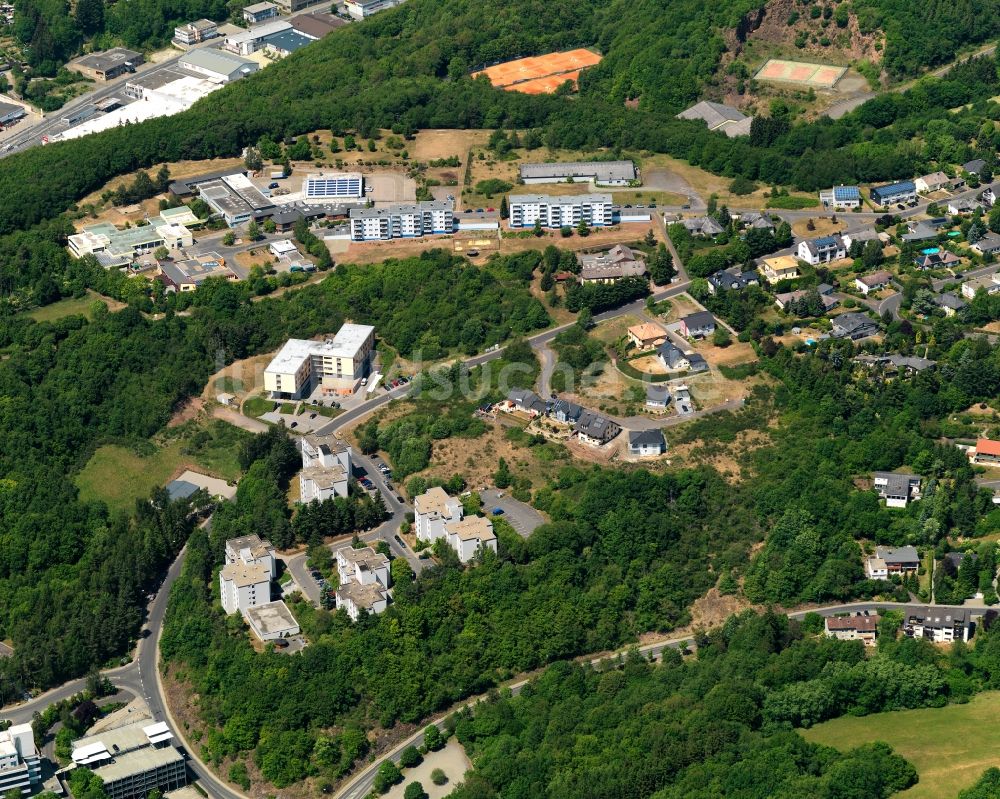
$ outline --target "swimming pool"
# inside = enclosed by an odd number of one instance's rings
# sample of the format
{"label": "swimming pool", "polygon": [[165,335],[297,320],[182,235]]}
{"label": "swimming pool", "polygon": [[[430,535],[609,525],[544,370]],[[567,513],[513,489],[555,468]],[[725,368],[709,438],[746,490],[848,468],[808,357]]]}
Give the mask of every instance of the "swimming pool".
{"label": "swimming pool", "polygon": [[952,231],[947,234],[950,237],[958,237],[962,235],[961,231]]}
{"label": "swimming pool", "polygon": [[940,248],[936,247],[932,247],[930,248],[926,248],[921,251],[924,255],[938,254],[940,252]]}

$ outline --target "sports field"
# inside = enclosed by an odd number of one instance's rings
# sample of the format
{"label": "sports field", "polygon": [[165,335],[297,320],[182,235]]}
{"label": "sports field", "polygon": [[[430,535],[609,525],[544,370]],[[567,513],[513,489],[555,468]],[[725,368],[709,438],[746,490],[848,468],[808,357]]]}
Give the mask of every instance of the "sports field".
{"label": "sports field", "polygon": [[845,751],[864,743],[880,740],[886,742],[915,766],[919,776],[918,784],[894,796],[900,799],[949,799],[956,796],[960,790],[973,784],[987,768],[1000,765],[1000,726],[995,722],[1000,714],[1000,692],[990,691],[975,695],[969,703],[949,705],[944,707],[881,713],[863,717],[845,716],[799,732],[808,740]]}
{"label": "sports field", "polygon": [[807,62],[800,62],[781,59],[769,59],[755,75],[755,79],[760,80],[797,84],[808,87],[828,89],[832,89],[848,69],[844,67]]}
{"label": "sports field", "polygon": [[528,57],[498,64],[473,73],[472,78],[482,74],[486,75],[495,87],[532,94],[550,93],[568,79],[575,82],[581,70],[601,62],[601,56],[586,49],[577,49],[569,51]]}

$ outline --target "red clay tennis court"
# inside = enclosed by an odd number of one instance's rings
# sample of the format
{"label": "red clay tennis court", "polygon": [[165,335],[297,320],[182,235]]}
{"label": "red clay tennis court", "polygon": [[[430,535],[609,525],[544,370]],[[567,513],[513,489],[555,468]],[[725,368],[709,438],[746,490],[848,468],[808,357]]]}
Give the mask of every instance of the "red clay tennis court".
{"label": "red clay tennis court", "polygon": [[770,81],[792,83],[810,87],[832,89],[848,69],[844,67],[806,62],[799,62],[782,59],[769,59],[755,75],[755,79]]}
{"label": "red clay tennis court", "polygon": [[575,81],[582,69],[600,63],[602,56],[585,49],[578,49],[564,52],[528,57],[495,65],[474,73],[473,77],[484,74],[488,77],[493,86],[511,91],[517,91],[531,94],[550,93],[567,80]]}

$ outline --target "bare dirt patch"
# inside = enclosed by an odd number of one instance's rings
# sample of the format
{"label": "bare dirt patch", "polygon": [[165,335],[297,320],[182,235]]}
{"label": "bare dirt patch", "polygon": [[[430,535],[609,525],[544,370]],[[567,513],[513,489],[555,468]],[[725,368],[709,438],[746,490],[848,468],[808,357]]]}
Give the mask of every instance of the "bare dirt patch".
{"label": "bare dirt patch", "polygon": [[836,216],[836,222],[831,218],[836,215],[826,216],[822,216],[818,215],[811,218],[814,228],[810,231],[808,227],[810,219],[800,220],[796,221],[792,226],[792,230],[796,237],[803,238],[815,238],[833,234],[833,233],[842,231],[845,227],[842,217]]}
{"label": "bare dirt patch", "polygon": [[193,397],[184,401],[180,407],[175,412],[168,422],[166,427],[171,428],[179,426],[185,422],[196,418],[205,406],[205,400],[199,397],[197,398]]}
{"label": "bare dirt patch", "polygon": [[712,587],[703,597],[696,600],[691,607],[691,622],[690,627],[696,629],[709,629],[722,625],[731,615],[750,609],[762,612],[766,609],[762,606],[754,605],[741,595],[721,595],[716,587]]}

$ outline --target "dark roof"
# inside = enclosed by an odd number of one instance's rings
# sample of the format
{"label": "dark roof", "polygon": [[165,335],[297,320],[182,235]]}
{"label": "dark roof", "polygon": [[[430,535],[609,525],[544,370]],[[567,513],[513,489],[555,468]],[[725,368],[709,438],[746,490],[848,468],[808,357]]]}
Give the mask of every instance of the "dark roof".
{"label": "dark roof", "polygon": [[872,187],[871,192],[883,196],[891,196],[896,194],[909,193],[915,193],[916,190],[914,181],[901,181],[895,183]]}
{"label": "dark roof", "polygon": [[609,439],[621,429],[614,422],[607,418],[588,410],[584,410],[577,423],[575,428],[578,433],[594,438],[605,440]]}
{"label": "dark roof", "polygon": [[938,607],[924,606],[908,611],[906,618],[908,624],[919,624],[926,627],[949,627],[966,624],[968,620],[967,610],[950,607]]}
{"label": "dark roof", "polygon": [[985,160],[981,159],[974,159],[963,164],[961,169],[971,174],[977,174],[983,170],[986,166]]}
{"label": "dark roof", "polygon": [[845,617],[829,617],[825,619],[827,631],[847,631],[854,630],[858,632],[876,632],[880,616],[876,615],[857,615]]}
{"label": "dark roof", "polygon": [[320,12],[315,12],[297,16],[290,19],[293,29],[309,37],[320,39],[337,28],[347,24],[346,21],[333,15]]}
{"label": "dark roof", "polygon": [[669,390],[666,386],[652,385],[648,385],[646,389],[646,394],[647,400],[664,402],[668,402],[671,396]]}
{"label": "dark roof", "polygon": [[199,487],[187,481],[181,480],[174,480],[167,484],[166,489],[171,500],[184,499],[188,498],[198,491]]}
{"label": "dark roof", "polygon": [[629,444],[630,448],[636,448],[642,446],[659,446],[665,449],[665,440],[661,431],[657,429],[652,430],[634,431],[629,431]]}
{"label": "dark roof", "polygon": [[919,565],[919,556],[915,547],[911,546],[905,546],[897,548],[876,547],[876,557],[880,558],[887,563],[912,564]]}
{"label": "dark roof", "polygon": [[574,420],[578,419],[585,409],[581,406],[577,404],[564,399],[559,399],[552,405],[551,412],[554,414],[563,414],[568,418]]}
{"label": "dark roof", "polygon": [[522,389],[514,388],[508,394],[508,399],[521,407],[540,412],[545,412],[546,404],[539,396],[529,389]]}
{"label": "dark roof", "polygon": [[978,554],[975,552],[968,553],[958,552],[950,552],[944,555],[944,560],[949,561],[957,570],[967,556],[971,558],[974,563],[978,558]]}
{"label": "dark roof", "polygon": [[870,335],[878,330],[878,324],[876,321],[862,313],[845,313],[838,316],[833,319],[833,330],[832,334],[834,337],[853,336],[866,333]]}
{"label": "dark roof", "polygon": [[708,311],[697,311],[682,318],[682,321],[688,329],[692,328],[697,329],[715,325],[715,317]]}
{"label": "dark roof", "polygon": [[946,292],[936,297],[936,303],[942,307],[949,308],[957,311],[967,307],[967,303],[955,294],[948,292]]}

